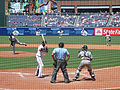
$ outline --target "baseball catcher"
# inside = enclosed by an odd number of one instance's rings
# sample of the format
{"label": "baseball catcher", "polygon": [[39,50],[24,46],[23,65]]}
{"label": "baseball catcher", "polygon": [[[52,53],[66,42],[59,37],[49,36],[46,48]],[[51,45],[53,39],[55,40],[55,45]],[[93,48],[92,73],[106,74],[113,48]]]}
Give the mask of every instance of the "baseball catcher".
{"label": "baseball catcher", "polygon": [[81,60],[82,60],[76,71],[75,75],[73,79],[74,81],[79,78],[79,71],[80,73],[83,67],[84,69],[85,65],[88,69],[88,71],[93,81],[97,79],[95,79],[94,71],[93,73],[90,61],[92,61],[93,57],[90,51],[88,51],[88,47],[85,45],[83,46],[81,51],[79,51],[78,56],[79,59],[81,56]]}

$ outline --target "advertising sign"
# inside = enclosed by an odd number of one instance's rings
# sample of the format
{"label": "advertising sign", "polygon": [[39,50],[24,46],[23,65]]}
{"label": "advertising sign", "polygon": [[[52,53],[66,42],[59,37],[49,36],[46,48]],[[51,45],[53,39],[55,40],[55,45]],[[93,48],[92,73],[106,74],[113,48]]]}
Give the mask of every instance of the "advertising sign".
{"label": "advertising sign", "polygon": [[95,36],[104,36],[108,33],[107,32],[112,36],[120,36],[120,28],[95,28]]}
{"label": "advertising sign", "polygon": [[111,36],[120,36],[120,28],[103,28],[103,32],[102,36],[105,36],[107,33],[108,31]]}
{"label": "advertising sign", "polygon": [[102,33],[103,29],[101,28],[95,28],[95,36],[102,36]]}
{"label": "advertising sign", "polygon": [[24,28],[0,28],[0,35],[7,35],[11,34],[16,35],[21,35],[28,36],[35,35],[33,36],[37,35],[38,35],[38,36],[42,34],[45,35],[59,35],[59,32],[62,32],[62,35],[70,36],[68,35],[75,36],[94,36],[94,28],[26,28],[22,27]]}

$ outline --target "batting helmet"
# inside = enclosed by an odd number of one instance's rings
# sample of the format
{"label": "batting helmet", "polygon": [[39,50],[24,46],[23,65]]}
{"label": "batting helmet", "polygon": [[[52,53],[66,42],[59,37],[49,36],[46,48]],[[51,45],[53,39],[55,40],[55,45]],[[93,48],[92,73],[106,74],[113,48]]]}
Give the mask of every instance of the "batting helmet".
{"label": "batting helmet", "polygon": [[60,42],[59,45],[60,48],[63,48],[64,47],[64,43],[62,42]]}
{"label": "batting helmet", "polygon": [[88,48],[87,45],[84,45],[82,48],[83,48],[86,52]]}
{"label": "batting helmet", "polygon": [[42,41],[42,45],[44,46],[46,46],[44,45],[48,43],[46,41]]}

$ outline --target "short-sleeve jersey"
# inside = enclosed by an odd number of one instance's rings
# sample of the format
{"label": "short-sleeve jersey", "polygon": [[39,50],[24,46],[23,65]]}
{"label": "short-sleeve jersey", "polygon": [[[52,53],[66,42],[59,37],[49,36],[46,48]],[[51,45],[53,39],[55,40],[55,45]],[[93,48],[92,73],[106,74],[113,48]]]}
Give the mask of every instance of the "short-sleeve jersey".
{"label": "short-sleeve jersey", "polygon": [[84,57],[88,57],[89,59],[89,60],[93,58],[92,53],[89,51],[87,51],[83,50],[85,51],[80,51],[80,54],[79,52],[78,57],[81,57],[81,60],[84,60]]}
{"label": "short-sleeve jersey", "polygon": [[66,59],[66,55],[69,55],[69,53],[67,49],[63,48],[55,48],[52,53],[55,54],[55,59],[58,59],[56,60],[60,59],[65,60]]}
{"label": "short-sleeve jersey", "polygon": [[9,39],[12,41],[15,41],[16,39],[13,35],[11,39],[9,35]]}
{"label": "short-sleeve jersey", "polygon": [[106,39],[109,40],[111,36],[110,35],[106,35]]}
{"label": "short-sleeve jersey", "polygon": [[43,51],[40,50],[45,48],[41,45],[38,47],[38,49],[36,55],[36,56],[40,56],[43,57]]}

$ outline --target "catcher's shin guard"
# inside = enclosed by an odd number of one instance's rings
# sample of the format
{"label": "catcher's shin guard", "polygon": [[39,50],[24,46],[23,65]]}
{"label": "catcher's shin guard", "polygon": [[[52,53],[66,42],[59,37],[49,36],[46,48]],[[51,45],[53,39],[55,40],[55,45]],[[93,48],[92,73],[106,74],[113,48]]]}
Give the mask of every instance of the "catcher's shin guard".
{"label": "catcher's shin guard", "polygon": [[73,81],[74,81],[79,78],[79,73],[76,73],[73,79]]}
{"label": "catcher's shin guard", "polygon": [[79,78],[79,72],[82,71],[78,68],[73,79],[73,81],[74,81]]}
{"label": "catcher's shin guard", "polygon": [[94,82],[96,80],[95,77],[94,72],[92,70],[88,70],[90,75]]}

